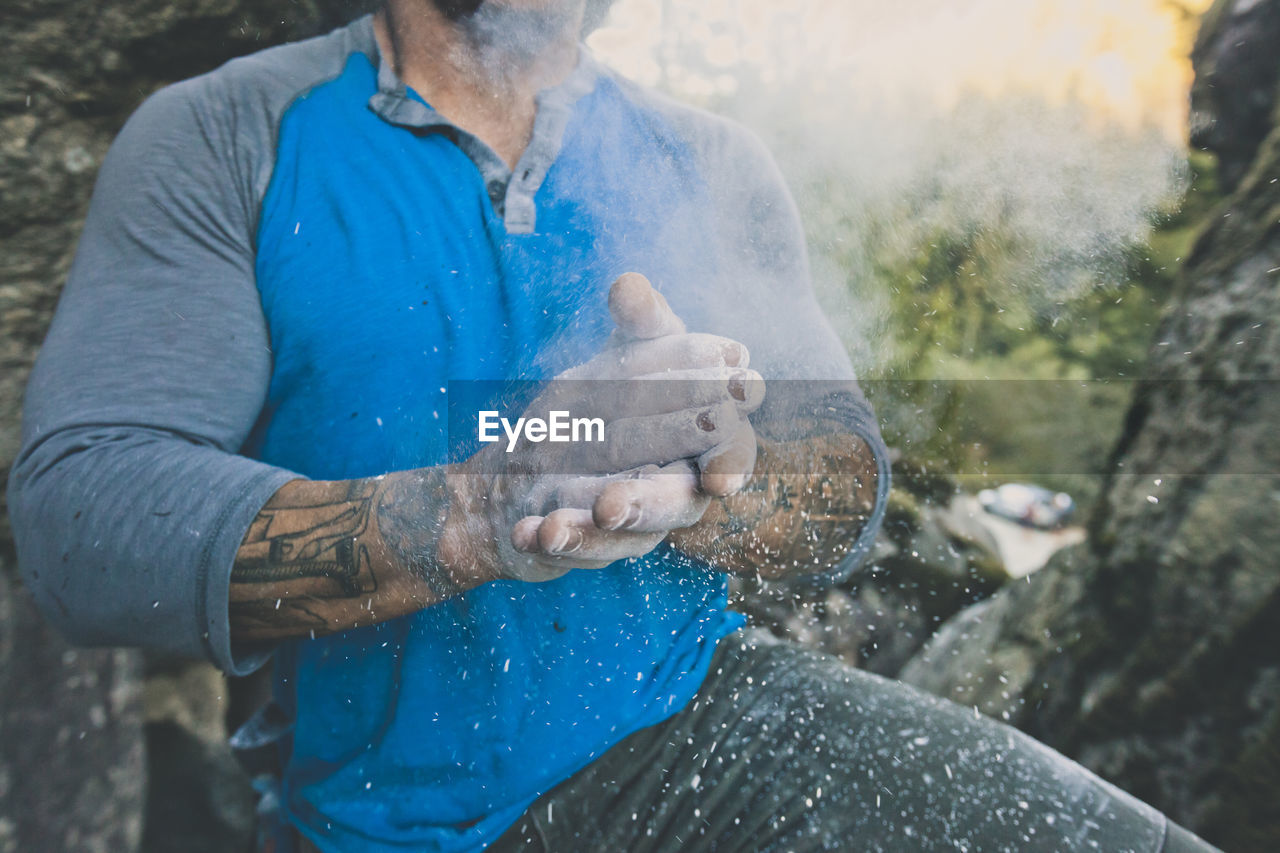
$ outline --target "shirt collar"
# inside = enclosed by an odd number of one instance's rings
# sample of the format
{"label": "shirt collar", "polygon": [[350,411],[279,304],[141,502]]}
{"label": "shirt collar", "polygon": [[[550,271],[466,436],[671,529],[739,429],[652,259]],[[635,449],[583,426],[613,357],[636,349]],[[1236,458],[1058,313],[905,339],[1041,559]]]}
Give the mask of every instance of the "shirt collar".
{"label": "shirt collar", "polygon": [[[408,128],[422,130],[453,128],[454,124],[423,101],[411,96],[407,87],[378,48],[373,26],[373,15],[367,15],[356,22],[376,61],[377,71],[377,91],[369,100],[369,108],[388,123]],[[593,90],[602,68],[585,44],[580,44],[577,64],[567,77],[557,85],[540,91],[536,97],[537,111],[569,112],[577,101]],[[538,130],[535,126],[535,138]]]}
{"label": "shirt collar", "polygon": [[594,89],[604,70],[585,45],[580,44],[577,65],[562,82],[539,92],[536,97],[536,114],[530,140],[514,170],[508,168],[505,162],[483,141],[457,126],[422,100],[411,96],[407,87],[378,49],[371,14],[356,23],[370,56],[377,59],[377,92],[369,98],[368,107],[387,123],[422,133],[441,133],[454,142],[476,165],[495,209],[511,233],[533,233],[537,216],[535,197],[553,163],[559,155],[566,130],[576,104]]}

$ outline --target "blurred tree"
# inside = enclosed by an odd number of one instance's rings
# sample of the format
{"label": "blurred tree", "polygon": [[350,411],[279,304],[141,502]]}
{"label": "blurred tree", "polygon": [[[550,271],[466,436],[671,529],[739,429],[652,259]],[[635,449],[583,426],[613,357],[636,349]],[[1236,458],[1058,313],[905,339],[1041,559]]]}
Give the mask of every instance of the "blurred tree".
{"label": "blurred tree", "polygon": [[[1063,553],[1027,584],[1015,584],[949,623],[902,674],[912,683],[1002,716],[1116,782],[1230,851],[1280,850],[1280,641],[1280,529],[1275,522],[1280,480],[1280,344],[1280,286],[1280,80],[1274,59],[1280,0],[1219,1],[1208,16],[1196,48],[1196,102],[1203,111],[1192,123],[1219,129],[1196,137],[1214,144],[1229,195],[1209,216],[1176,283],[1174,297],[1159,324],[1111,460],[1107,484],[1090,523],[1091,545]],[[1264,134],[1247,134],[1261,122],[1269,128]]]}

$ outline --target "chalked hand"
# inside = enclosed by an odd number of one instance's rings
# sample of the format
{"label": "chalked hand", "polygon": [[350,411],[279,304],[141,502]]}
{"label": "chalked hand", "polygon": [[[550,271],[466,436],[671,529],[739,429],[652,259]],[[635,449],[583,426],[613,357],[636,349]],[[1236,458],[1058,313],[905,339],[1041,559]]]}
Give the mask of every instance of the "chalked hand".
{"label": "chalked hand", "polygon": [[[660,293],[638,274],[626,274],[613,283],[608,305],[617,327],[606,349],[590,361],[559,376],[559,380],[641,380],[594,383],[591,411],[611,414],[603,443],[581,448],[583,457],[600,476],[572,477],[530,492],[543,511],[518,520],[510,537],[515,550],[552,566],[593,567],[648,552],[671,531],[697,523],[712,496],[729,495],[744,486],[755,463],[756,441],[746,416],[761,404],[765,390],[762,378],[747,368],[749,354],[741,343],[713,335],[691,334]],[[574,388],[574,382],[563,382],[563,389]]]}
{"label": "chalked hand", "polygon": [[[666,299],[641,274],[629,273],[620,277],[611,288],[608,306],[617,326],[614,336],[615,346],[611,349],[625,353],[621,361],[635,360],[638,349],[647,355],[656,350],[668,352],[697,348],[699,338],[715,336],[688,335],[684,324],[670,307]],[[700,490],[707,495],[724,496],[740,490],[750,477],[755,464],[756,442],[754,430],[743,416],[734,429],[721,431],[719,442],[698,456],[697,463]],[[738,410],[746,413],[757,409],[764,398],[764,381],[755,371],[742,371],[727,381],[730,395],[741,404]],[[749,357],[746,347],[735,341],[717,337],[724,351],[726,363],[741,369],[747,368]],[[639,490],[639,486],[615,488],[614,502],[622,499],[615,494],[627,488]],[[654,376],[658,371],[645,370],[642,375]],[[679,368],[667,366],[667,370],[678,372]]]}

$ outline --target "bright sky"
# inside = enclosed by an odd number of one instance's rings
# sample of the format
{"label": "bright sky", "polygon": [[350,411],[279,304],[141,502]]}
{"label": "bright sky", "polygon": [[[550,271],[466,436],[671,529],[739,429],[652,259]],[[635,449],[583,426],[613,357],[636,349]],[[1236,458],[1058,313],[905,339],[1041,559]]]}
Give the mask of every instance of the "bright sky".
{"label": "bright sky", "polygon": [[595,51],[629,76],[695,100],[734,92],[741,79],[833,97],[872,97],[886,102],[930,100],[943,110],[964,94],[1038,93],[1050,101],[1079,100],[1101,117],[1131,127],[1157,127],[1171,140],[1185,136],[1189,66],[1187,55],[1193,30],[1186,15],[1203,13],[1211,0],[779,0],[618,0],[605,26],[589,40]]}

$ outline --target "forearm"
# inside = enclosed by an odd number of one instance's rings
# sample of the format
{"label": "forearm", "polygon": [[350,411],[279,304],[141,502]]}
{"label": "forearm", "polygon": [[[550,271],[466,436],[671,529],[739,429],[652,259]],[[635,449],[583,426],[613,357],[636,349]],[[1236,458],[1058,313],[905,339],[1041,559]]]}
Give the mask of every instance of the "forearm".
{"label": "forearm", "polygon": [[822,420],[800,425],[806,437],[781,440],[760,439],[753,477],[739,493],[714,499],[698,525],[672,534],[673,545],[727,572],[768,578],[827,572],[838,565],[871,522],[876,508],[880,474],[875,455],[866,440],[834,421]]}
{"label": "forearm", "polygon": [[352,481],[291,481],[281,488],[254,519],[237,553],[230,584],[230,617],[232,637],[239,641],[326,634],[396,618],[448,599],[498,576],[494,535],[478,529],[484,515],[469,510],[463,476],[451,476],[447,467],[435,467]]}

